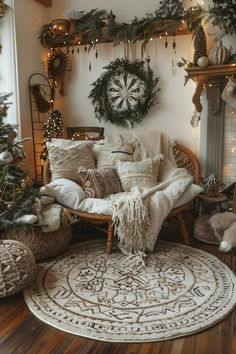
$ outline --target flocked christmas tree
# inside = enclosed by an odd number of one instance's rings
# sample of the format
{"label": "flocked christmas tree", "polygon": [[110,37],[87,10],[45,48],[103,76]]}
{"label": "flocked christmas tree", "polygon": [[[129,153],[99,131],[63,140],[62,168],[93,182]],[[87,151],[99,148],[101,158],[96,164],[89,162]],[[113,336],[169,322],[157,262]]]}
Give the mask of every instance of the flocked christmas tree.
{"label": "flocked christmas tree", "polygon": [[9,105],[8,101],[9,95],[0,95],[0,233],[11,229],[16,233],[19,226],[26,230],[31,227],[40,226],[37,224],[37,217],[33,211],[35,199],[36,197],[40,197],[38,189],[33,188],[31,179],[28,176],[28,172],[26,172],[22,169],[22,165],[26,157],[26,156],[22,149],[22,143],[28,139],[17,140],[16,127],[10,124],[5,124],[3,119],[7,116],[7,112]]}
{"label": "flocked christmas tree", "polygon": [[41,143],[43,146],[43,150],[40,155],[40,159],[44,160],[44,162],[47,158],[47,153],[46,142],[50,140],[50,138],[60,138],[62,137],[63,127],[63,117],[61,113],[56,110],[51,113],[51,114],[47,121],[43,126],[45,131],[44,131],[43,135],[44,139],[42,143]]}

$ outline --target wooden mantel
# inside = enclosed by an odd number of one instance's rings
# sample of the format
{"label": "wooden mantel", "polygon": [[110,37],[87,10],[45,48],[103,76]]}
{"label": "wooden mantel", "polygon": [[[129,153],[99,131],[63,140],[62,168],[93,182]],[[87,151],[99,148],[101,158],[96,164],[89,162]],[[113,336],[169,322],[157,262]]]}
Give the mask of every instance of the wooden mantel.
{"label": "wooden mantel", "polygon": [[207,120],[205,127],[206,131],[205,152],[205,157],[203,162],[205,173],[205,177],[210,173],[215,172],[219,182],[221,181],[222,167],[222,155],[224,140],[224,130],[225,108],[225,102],[221,99],[221,95],[227,82],[226,78],[232,75],[232,76],[236,75],[236,63],[223,65],[209,66],[204,68],[196,67],[187,68],[185,69],[189,77],[196,83],[197,87],[192,100],[199,115],[202,110],[201,100],[200,96],[203,89],[205,86],[207,100],[206,111],[204,115]]}
{"label": "wooden mantel", "polygon": [[37,2],[41,4],[46,7],[51,7],[52,5],[52,0],[34,0]]}
{"label": "wooden mantel", "polygon": [[202,68],[197,66],[188,68],[185,69],[188,75],[197,85],[196,90],[193,96],[192,100],[196,109],[199,114],[202,110],[202,106],[200,101],[200,97],[203,89],[206,85],[212,86],[211,85],[224,80],[228,76],[232,75],[236,75],[236,63],[231,64],[219,65],[210,65],[206,67]]}

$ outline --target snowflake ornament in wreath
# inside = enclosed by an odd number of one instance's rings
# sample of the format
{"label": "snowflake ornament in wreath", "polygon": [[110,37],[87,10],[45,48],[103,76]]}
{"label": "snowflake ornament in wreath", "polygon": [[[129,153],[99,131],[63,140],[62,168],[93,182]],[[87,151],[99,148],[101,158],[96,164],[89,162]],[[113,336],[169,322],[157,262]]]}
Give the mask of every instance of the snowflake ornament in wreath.
{"label": "snowflake ornament in wreath", "polygon": [[135,124],[141,122],[151,106],[157,103],[157,95],[160,89],[155,87],[160,79],[153,76],[155,75],[147,63],[147,70],[144,69],[145,61],[137,60],[133,63],[126,59],[118,59],[111,62],[103,69],[107,70],[92,84],[94,86],[89,95],[90,98],[94,107],[95,117],[101,121],[102,119],[116,125],[125,126],[129,125],[133,128]]}

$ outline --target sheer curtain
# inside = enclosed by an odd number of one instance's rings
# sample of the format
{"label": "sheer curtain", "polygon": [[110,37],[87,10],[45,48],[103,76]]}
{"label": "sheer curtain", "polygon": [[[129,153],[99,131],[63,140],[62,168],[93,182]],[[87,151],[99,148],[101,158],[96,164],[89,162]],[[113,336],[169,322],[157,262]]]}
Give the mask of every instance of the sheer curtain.
{"label": "sheer curtain", "polygon": [[19,112],[18,86],[17,63],[16,40],[15,32],[14,9],[14,0],[5,0],[5,4],[6,4],[10,7],[3,18],[0,21],[0,42],[2,46],[2,52],[0,55],[0,93],[12,93],[9,99],[11,103],[6,120],[8,122],[11,124],[15,124],[18,126],[19,136],[21,132]]}

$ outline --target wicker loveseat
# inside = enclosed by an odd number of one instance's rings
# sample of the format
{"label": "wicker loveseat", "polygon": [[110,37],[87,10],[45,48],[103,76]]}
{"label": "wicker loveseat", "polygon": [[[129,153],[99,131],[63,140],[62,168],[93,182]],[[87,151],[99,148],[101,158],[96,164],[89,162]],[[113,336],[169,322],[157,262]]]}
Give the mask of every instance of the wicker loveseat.
{"label": "wicker loveseat", "polygon": [[[108,215],[89,213],[67,208],[68,212],[78,220],[80,220],[99,230],[103,232],[107,235],[107,252],[110,253],[112,252],[113,235],[112,216]],[[179,167],[186,168],[191,175],[194,176],[194,183],[198,185],[200,184],[200,166],[198,160],[194,154],[187,148],[176,142],[173,148],[173,152],[177,166]],[[174,209],[173,208],[167,219],[174,218],[177,223],[181,229],[183,238],[185,243],[188,244],[190,243],[190,239],[183,215],[182,213],[186,210],[188,210],[192,203],[192,201],[190,201]],[[50,183],[51,179],[50,166],[48,158],[44,164],[43,177],[44,184]],[[98,137],[96,138],[92,138],[92,140],[99,140],[104,138],[102,137]]]}

